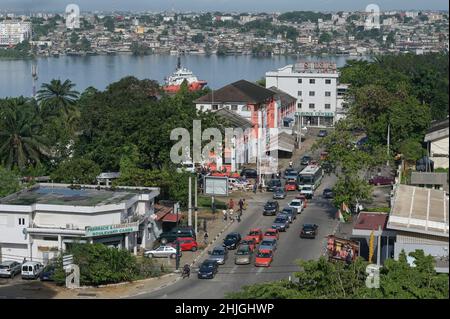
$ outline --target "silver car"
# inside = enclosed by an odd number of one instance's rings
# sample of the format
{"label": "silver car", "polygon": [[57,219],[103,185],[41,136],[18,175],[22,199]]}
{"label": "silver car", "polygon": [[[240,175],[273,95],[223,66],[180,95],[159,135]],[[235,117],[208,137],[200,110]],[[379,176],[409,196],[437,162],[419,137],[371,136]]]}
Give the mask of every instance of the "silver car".
{"label": "silver car", "polygon": [[235,254],[235,264],[237,265],[250,264],[253,256],[253,252],[248,245],[241,245],[238,249]]}
{"label": "silver car", "polygon": [[279,188],[276,188],[273,194],[273,199],[284,199],[286,197],[286,193],[284,189],[281,187],[277,187]]}
{"label": "silver car", "polygon": [[[177,250],[173,247],[169,246],[165,246],[163,245],[153,250],[149,250],[145,251],[144,256],[147,257],[151,258],[156,257],[165,257],[176,258],[176,256]],[[180,252],[180,258],[181,256],[181,250]]]}
{"label": "silver car", "polygon": [[14,261],[5,261],[1,263],[0,264],[0,277],[8,277],[12,279],[16,275],[21,273],[21,263]]}
{"label": "silver car", "polygon": [[276,250],[277,244],[277,240],[273,238],[266,238],[265,240],[264,238],[260,245],[258,249],[261,250],[272,250],[272,251]]}
{"label": "silver car", "polygon": [[209,254],[208,260],[213,260],[217,262],[218,264],[223,265],[227,259],[228,255],[228,249],[224,247],[218,246],[213,249],[213,250],[208,252]]}
{"label": "silver car", "polygon": [[283,214],[279,214],[275,219],[272,225],[272,228],[277,229],[279,230],[277,231],[286,231],[289,226],[289,220],[287,216]]}

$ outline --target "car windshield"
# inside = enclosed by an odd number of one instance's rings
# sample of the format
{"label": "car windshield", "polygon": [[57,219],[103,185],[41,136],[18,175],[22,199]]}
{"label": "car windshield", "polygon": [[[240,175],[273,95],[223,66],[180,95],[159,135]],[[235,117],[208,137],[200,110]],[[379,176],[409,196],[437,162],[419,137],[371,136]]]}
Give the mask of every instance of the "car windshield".
{"label": "car windshield", "polygon": [[291,202],[291,204],[289,205],[294,206],[300,206],[300,202]]}
{"label": "car windshield", "polygon": [[259,235],[260,232],[258,231],[251,231],[250,230],[249,235]]}
{"label": "car windshield", "polygon": [[9,269],[9,266],[4,265],[0,265],[0,269]]}
{"label": "car windshield", "polygon": [[314,228],[314,226],[312,225],[304,225],[303,228],[305,230],[313,230]]}
{"label": "car windshield", "polygon": [[260,244],[263,246],[272,246],[273,245],[273,241],[264,241]]}
{"label": "car windshield", "polygon": [[236,253],[236,255],[249,255],[250,251],[248,248],[244,248],[246,249],[239,249]]}
{"label": "car windshield", "polygon": [[227,235],[225,239],[226,240],[236,240],[237,236],[235,235]]}
{"label": "car windshield", "polygon": [[270,231],[271,232],[266,232],[265,235],[268,236],[275,236],[276,234],[276,232]]}
{"label": "car windshield", "polygon": [[275,206],[275,203],[273,202],[267,202],[266,205],[266,207],[271,207]]}
{"label": "car windshield", "polygon": [[212,263],[204,263],[206,264],[202,264],[200,268],[200,270],[209,270],[215,267],[213,265]]}
{"label": "car windshield", "polygon": [[292,209],[282,209],[284,210],[280,213],[288,214],[292,213]]}
{"label": "car windshield", "polygon": [[313,189],[312,188],[308,186],[305,187],[304,185],[302,188],[302,191],[307,190],[305,191],[309,191]]}
{"label": "car windshield", "polygon": [[211,255],[219,256],[220,255],[224,255],[224,250],[214,249],[216,250],[213,250]]}
{"label": "car windshield", "polygon": [[270,258],[272,254],[269,252],[258,252],[257,257],[264,258]]}
{"label": "car windshield", "polygon": [[283,223],[287,220],[284,218],[276,218],[275,221],[275,223]]}

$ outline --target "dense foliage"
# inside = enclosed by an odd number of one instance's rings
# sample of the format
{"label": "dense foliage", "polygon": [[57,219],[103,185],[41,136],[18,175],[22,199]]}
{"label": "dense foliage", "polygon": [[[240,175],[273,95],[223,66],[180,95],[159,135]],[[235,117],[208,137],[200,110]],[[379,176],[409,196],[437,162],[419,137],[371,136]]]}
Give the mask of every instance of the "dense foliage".
{"label": "dense foliage", "polygon": [[406,299],[448,299],[449,295],[448,274],[437,274],[434,269],[434,261],[432,256],[426,256],[421,250],[409,254],[415,258],[415,267],[411,267],[408,263],[404,252],[399,256],[399,260],[388,259],[380,271],[380,289],[367,289],[365,282],[367,275],[365,270],[368,263],[360,258],[350,265],[338,262],[330,262],[323,257],[318,260],[304,261],[298,262],[302,270],[295,274],[295,280],[291,282],[285,280],[258,284],[244,287],[240,292],[230,293],[226,297],[236,299],[345,299],[366,298],[383,299],[387,298]]}
{"label": "dense foliage", "polygon": [[21,187],[19,181],[19,175],[14,172],[8,169],[6,169],[1,166],[0,167],[0,198],[20,190]]}
{"label": "dense foliage", "polygon": [[[126,251],[108,247],[102,244],[94,244],[90,245],[84,244],[73,244],[67,252],[68,254],[72,254],[74,258],[74,263],[80,267],[80,285],[96,285],[109,284],[130,281],[142,278],[159,276],[161,273],[161,268],[156,265],[149,259],[145,259],[138,261],[135,256]],[[56,261],[55,280],[58,284],[64,284],[66,276],[62,267],[62,256]]]}

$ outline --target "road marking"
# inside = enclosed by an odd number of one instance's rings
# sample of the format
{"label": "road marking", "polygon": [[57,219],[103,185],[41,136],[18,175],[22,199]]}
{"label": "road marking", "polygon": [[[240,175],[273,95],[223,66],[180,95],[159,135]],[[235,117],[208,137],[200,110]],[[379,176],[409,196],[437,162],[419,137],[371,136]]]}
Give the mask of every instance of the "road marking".
{"label": "road marking", "polygon": [[233,273],[237,270],[238,266],[237,265],[235,266],[231,269],[230,273]]}
{"label": "road marking", "polygon": [[264,269],[265,268],[260,267],[257,272],[257,275],[261,273]]}

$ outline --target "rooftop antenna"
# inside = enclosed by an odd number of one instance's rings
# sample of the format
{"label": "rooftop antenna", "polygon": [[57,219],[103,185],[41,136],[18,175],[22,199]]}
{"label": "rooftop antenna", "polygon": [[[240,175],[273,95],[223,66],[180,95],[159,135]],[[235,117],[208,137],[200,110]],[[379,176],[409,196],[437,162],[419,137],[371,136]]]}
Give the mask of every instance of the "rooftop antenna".
{"label": "rooftop antenna", "polygon": [[31,72],[32,76],[32,97],[35,98],[36,98],[36,85],[38,78],[37,64],[35,63],[33,63]]}

